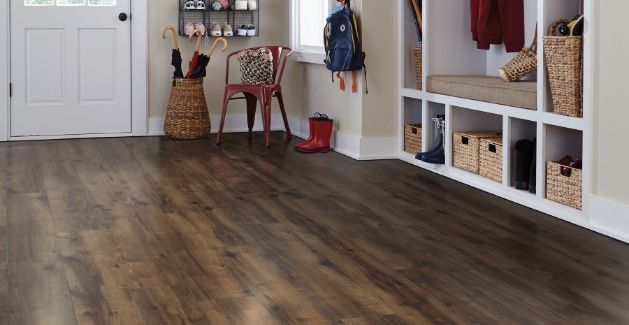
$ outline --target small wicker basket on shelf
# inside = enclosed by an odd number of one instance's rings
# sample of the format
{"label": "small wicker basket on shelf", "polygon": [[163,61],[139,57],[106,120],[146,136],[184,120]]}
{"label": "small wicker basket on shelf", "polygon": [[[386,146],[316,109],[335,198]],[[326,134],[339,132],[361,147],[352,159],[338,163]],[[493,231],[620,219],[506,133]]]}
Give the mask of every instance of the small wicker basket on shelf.
{"label": "small wicker basket on shelf", "polygon": [[455,132],[453,135],[453,144],[452,142],[453,150],[453,166],[460,169],[474,173],[479,174],[480,162],[480,141],[484,138],[495,138],[502,137],[502,133],[499,131],[484,131],[482,132]]}
{"label": "small wicker basket on shelf", "polygon": [[209,114],[203,87],[203,79],[175,79],[169,100],[164,128],[165,128],[165,134],[171,138],[183,140],[198,139],[207,137],[210,133],[211,126]]}
{"label": "small wicker basket on shelf", "polygon": [[405,126],[404,151],[412,154],[416,154],[422,151],[422,124],[406,124]]}
{"label": "small wicker basket on shelf", "polygon": [[418,90],[422,90],[423,86],[423,72],[422,57],[423,53],[422,49],[422,45],[423,44],[419,43],[413,46],[413,57],[416,79],[416,89]]}
{"label": "small wicker basket on shelf", "polygon": [[582,174],[581,170],[562,165],[551,161],[547,162],[546,195],[547,199],[578,209],[582,209],[582,199],[583,195],[582,191],[583,187]]}
{"label": "small wicker basket on shelf", "polygon": [[503,149],[502,138],[484,138],[480,140],[479,174],[484,177],[491,179],[497,182],[502,182],[503,178]]}
{"label": "small wicker basket on shelf", "polygon": [[544,36],[544,52],[554,111],[555,114],[563,115],[573,117],[583,117],[583,36],[557,36],[557,29],[560,24],[570,22],[566,20],[559,20],[551,25],[549,29],[548,36]]}

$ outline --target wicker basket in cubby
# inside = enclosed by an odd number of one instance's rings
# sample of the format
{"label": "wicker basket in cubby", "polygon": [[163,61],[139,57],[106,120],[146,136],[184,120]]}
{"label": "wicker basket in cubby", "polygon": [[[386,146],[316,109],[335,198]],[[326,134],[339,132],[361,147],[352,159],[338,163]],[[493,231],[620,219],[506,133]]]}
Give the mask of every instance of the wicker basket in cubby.
{"label": "wicker basket in cubby", "polygon": [[501,137],[502,133],[499,131],[484,131],[482,132],[455,132],[453,135],[452,152],[453,150],[453,166],[473,173],[479,174],[480,160],[479,158],[480,154],[480,140],[484,138],[492,138]]}
{"label": "wicker basket in cubby", "polygon": [[413,46],[413,55],[416,79],[416,89],[421,90],[422,90],[423,86],[423,70],[422,59],[423,51],[422,44],[420,43]]}
{"label": "wicker basket in cubby", "polygon": [[422,151],[422,124],[405,124],[404,151],[409,153],[416,154]]}
{"label": "wicker basket in cubby", "polygon": [[547,199],[581,210],[583,193],[582,194],[583,183],[582,170],[573,168],[549,161],[547,164],[546,187],[546,195]]}
{"label": "wicker basket in cubby", "polygon": [[502,182],[503,178],[503,149],[502,138],[484,138],[480,140],[479,169],[480,175],[498,182]]}

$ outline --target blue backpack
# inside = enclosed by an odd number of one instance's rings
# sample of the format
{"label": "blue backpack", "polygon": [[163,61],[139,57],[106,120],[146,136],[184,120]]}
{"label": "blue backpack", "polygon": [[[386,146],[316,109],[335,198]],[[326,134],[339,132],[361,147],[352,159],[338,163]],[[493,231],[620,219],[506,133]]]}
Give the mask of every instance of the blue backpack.
{"label": "blue backpack", "polygon": [[357,88],[356,84],[358,71],[364,69],[365,84],[368,94],[367,81],[367,75],[365,63],[366,54],[362,50],[362,46],[359,34],[357,21],[355,16],[350,7],[350,0],[346,0],[345,5],[334,12],[327,19],[327,23],[324,30],[324,40],[326,56],[325,62],[326,66],[332,73],[332,82],[334,82],[334,72],[336,72],[340,82],[340,86],[341,90],[345,90],[345,82],[341,72],[351,71],[353,78],[353,92],[357,92]]}

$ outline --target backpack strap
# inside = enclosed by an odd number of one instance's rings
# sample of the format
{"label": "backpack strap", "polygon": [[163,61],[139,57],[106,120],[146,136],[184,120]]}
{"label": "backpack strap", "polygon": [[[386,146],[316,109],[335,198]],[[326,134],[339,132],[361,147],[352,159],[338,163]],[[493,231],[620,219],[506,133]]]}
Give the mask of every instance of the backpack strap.
{"label": "backpack strap", "polygon": [[339,86],[340,90],[345,91],[346,87],[344,77],[342,72],[339,71],[338,70],[336,75],[339,80]]}
{"label": "backpack strap", "polygon": [[352,93],[357,93],[358,91],[357,81],[358,77],[358,70],[353,70],[352,73]]}

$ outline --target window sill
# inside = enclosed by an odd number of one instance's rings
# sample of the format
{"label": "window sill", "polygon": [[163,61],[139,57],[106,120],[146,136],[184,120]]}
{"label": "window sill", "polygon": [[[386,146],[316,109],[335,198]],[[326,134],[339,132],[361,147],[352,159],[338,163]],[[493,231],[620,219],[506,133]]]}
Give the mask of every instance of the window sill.
{"label": "window sill", "polygon": [[306,63],[317,64],[323,65],[324,63],[325,58],[325,54],[320,52],[298,51],[295,51],[295,52],[292,57],[295,61]]}

